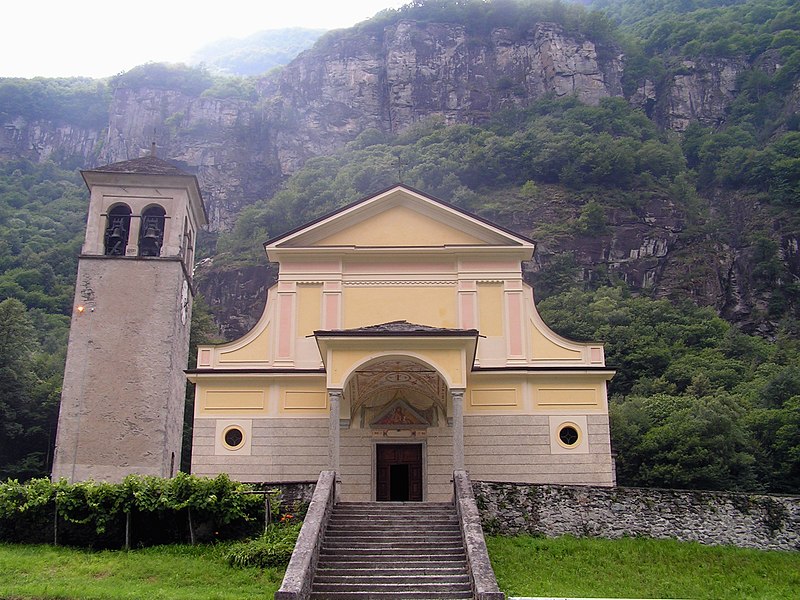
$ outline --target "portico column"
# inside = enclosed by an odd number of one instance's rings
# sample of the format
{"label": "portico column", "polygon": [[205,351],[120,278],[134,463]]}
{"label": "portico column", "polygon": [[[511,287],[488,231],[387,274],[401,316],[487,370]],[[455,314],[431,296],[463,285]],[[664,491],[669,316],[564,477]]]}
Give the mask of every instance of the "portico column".
{"label": "portico column", "polygon": [[450,393],[451,395],[453,410],[453,470],[465,470],[464,459],[464,432],[463,413],[464,389],[452,389]]}
{"label": "portico column", "polygon": [[340,408],[343,391],[340,389],[328,389],[330,411],[329,432],[329,469],[337,472],[338,476],[340,460]]}

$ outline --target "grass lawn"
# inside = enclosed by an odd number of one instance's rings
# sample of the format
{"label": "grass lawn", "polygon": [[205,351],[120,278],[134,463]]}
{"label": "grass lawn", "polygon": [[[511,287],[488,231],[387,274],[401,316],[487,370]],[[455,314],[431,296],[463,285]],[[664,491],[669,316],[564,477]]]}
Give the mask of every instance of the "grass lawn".
{"label": "grass lawn", "polygon": [[[665,540],[625,539],[616,541],[566,538],[554,539],[488,537],[487,544],[501,589],[511,596],[623,597],[632,598],[800,599],[800,552],[767,552],[704,546]],[[118,600],[125,599],[202,600],[243,600],[271,598],[283,576],[282,569],[229,568],[223,557],[225,545],[167,546],[136,550],[93,552],[59,547],[0,544],[0,595],[1,599]]]}
{"label": "grass lawn", "polygon": [[513,596],[549,596],[631,598],[692,598],[725,599],[744,598],[797,600],[800,596],[800,552],[768,552],[727,547],[713,547],[667,540],[629,539],[614,540],[562,538],[544,539],[522,536],[513,538],[487,537],[487,544],[499,585],[506,594]]}
{"label": "grass lawn", "polygon": [[198,600],[263,600],[271,597],[279,587],[283,576],[283,569],[230,568],[223,559],[224,545],[166,546],[129,551],[111,551],[95,552],[39,545],[35,546],[0,544],[0,599],[134,600]]}

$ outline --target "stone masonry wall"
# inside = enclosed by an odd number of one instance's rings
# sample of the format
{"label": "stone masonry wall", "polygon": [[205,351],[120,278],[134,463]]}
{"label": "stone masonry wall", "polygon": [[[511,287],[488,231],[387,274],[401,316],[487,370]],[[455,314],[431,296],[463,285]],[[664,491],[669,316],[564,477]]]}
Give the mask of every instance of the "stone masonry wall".
{"label": "stone masonry wall", "polygon": [[295,510],[297,506],[310,503],[316,485],[316,481],[308,481],[304,482],[292,482],[288,483],[284,482],[270,483],[264,482],[256,484],[256,489],[267,490],[279,489],[281,493],[280,498],[281,510],[285,512]]}
{"label": "stone masonry wall", "polygon": [[633,537],[667,538],[713,545],[727,545],[768,550],[800,550],[800,497],[757,495],[717,492],[635,488],[542,485],[474,481],[473,486],[484,530],[488,534],[529,534],[550,537],[565,535],[608,538]]}

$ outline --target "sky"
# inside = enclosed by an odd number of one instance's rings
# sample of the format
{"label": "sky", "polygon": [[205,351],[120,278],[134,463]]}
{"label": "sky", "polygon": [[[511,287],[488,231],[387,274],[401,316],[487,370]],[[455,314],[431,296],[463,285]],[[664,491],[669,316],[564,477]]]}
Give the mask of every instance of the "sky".
{"label": "sky", "polygon": [[110,76],[147,62],[186,62],[194,51],[210,42],[227,38],[242,38],[262,30],[295,27],[330,29],[349,27],[372,16],[384,8],[397,8],[411,0],[222,0],[212,3],[205,0],[135,0],[131,2],[116,2],[92,0],[12,0],[3,7],[3,30],[0,36],[0,77],[55,77],[84,76],[98,78]]}

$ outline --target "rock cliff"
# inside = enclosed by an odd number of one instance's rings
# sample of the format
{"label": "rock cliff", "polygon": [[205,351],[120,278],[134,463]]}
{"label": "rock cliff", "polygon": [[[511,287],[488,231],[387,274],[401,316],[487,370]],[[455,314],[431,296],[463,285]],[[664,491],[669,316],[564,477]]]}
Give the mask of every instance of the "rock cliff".
{"label": "rock cliff", "polygon": [[[483,36],[469,35],[462,25],[399,21],[378,34],[358,29],[333,32],[277,73],[259,79],[257,98],[214,98],[167,89],[122,87],[115,88],[105,131],[82,129],[63,123],[25,120],[21,117],[5,122],[0,141],[0,156],[23,156],[36,160],[53,160],[71,166],[89,167],[137,157],[148,151],[154,138],[162,156],[177,160],[198,176],[205,195],[212,231],[229,227],[241,208],[275,192],[283,179],[301,167],[308,158],[336,151],[368,128],[394,134],[435,115],[451,123],[481,123],[503,108],[525,106],[545,95],[575,95],[586,103],[595,104],[603,97],[622,95],[623,56],[618,48],[571,35],[554,23],[537,23],[525,31],[500,27]],[[718,60],[685,61],[673,76],[660,82],[644,81],[629,100],[645,108],[666,127],[681,131],[692,121],[718,125],[736,91],[736,77],[747,65],[742,61]]]}
{"label": "rock cliff", "polygon": [[[141,156],[156,140],[160,156],[174,159],[199,178],[213,231],[230,227],[241,208],[270,195],[309,158],[338,150],[368,128],[394,134],[430,117],[439,117],[450,123],[481,123],[501,109],[526,106],[546,95],[573,95],[592,105],[609,96],[621,96],[625,59],[618,48],[566,33],[558,24],[538,22],[526,30],[499,27],[480,37],[469,33],[461,25],[399,21],[378,32],[357,28],[331,33],[280,71],[258,79],[254,96],[221,99],[172,89],[118,86],[113,92],[107,127],[103,131],[17,117],[4,122],[0,137],[0,157],[26,157],[36,161],[53,160],[67,166],[85,168]],[[636,288],[653,290],[656,295],[684,294],[734,317],[745,315],[755,304],[746,285],[746,251],[726,242],[691,241],[681,235],[683,215],[673,206],[655,200],[638,214],[608,215],[610,234],[572,243],[587,278],[602,269],[612,269]],[[724,122],[727,107],[736,96],[738,75],[752,65],[738,59],[698,59],[681,63],[660,81],[642,81],[629,99],[664,127],[682,132],[692,121],[714,126]],[[260,272],[258,290],[245,282],[257,274],[250,271],[224,274],[206,265],[201,287],[213,305],[231,307],[225,320],[228,337],[244,332],[254,321],[268,271]],[[538,261],[528,269],[532,277],[565,246],[545,241],[539,247]],[[798,261],[797,239],[788,234],[780,242],[785,261]],[[768,71],[775,61],[765,54],[751,63]]]}
{"label": "rock cliff", "polygon": [[746,61],[739,59],[718,59],[683,60],[664,83],[665,90],[659,96],[658,118],[666,128],[681,132],[685,130],[691,122],[698,122],[705,126],[718,126],[724,123],[726,110],[735,97],[738,90],[737,81],[741,72],[748,68]]}
{"label": "rock cliff", "polygon": [[284,178],[300,168],[308,158],[336,151],[367,128],[395,134],[431,116],[443,116],[447,122],[478,123],[486,121],[493,113],[507,107],[524,106],[547,94],[563,95],[574,94],[587,103],[596,104],[600,98],[622,94],[623,58],[619,50],[567,35],[558,24],[538,23],[520,35],[508,28],[496,29],[484,37],[469,36],[463,26],[451,24],[421,24],[403,20],[384,29],[380,35],[354,29],[330,35],[276,74],[259,79],[257,99],[218,99],[166,89],[119,87],[114,91],[106,131],[82,131],[63,124],[17,120],[5,123],[0,152],[39,160],[54,159],[85,167],[138,157],[149,149],[154,138],[161,156],[173,158],[198,175],[207,205],[212,231],[229,227],[241,208],[273,193]]}
{"label": "rock cliff", "polygon": [[101,130],[77,127],[67,123],[55,123],[50,121],[29,119],[19,115],[12,119],[3,123],[3,127],[0,131],[0,159],[5,159],[21,157],[37,162],[51,161],[70,167],[81,167],[95,164],[103,134]]}

